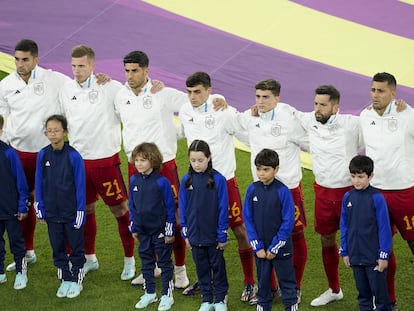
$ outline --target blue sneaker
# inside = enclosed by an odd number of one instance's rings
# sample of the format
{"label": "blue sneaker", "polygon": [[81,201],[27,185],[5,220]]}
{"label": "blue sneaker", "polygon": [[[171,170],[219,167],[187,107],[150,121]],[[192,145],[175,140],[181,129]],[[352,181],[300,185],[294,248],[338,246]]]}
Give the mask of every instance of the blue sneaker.
{"label": "blue sneaker", "polygon": [[83,288],[82,284],[78,284],[77,282],[70,282],[70,287],[67,293],[67,298],[74,298],[80,295],[80,291],[81,292]]}
{"label": "blue sneaker", "polygon": [[200,307],[198,311],[210,311],[214,310],[214,304],[212,303],[207,302],[203,302]]}
{"label": "blue sneaker", "polygon": [[71,285],[71,282],[69,281],[63,281],[57,291],[56,295],[58,298],[62,298],[66,297]]}
{"label": "blue sneaker", "polygon": [[163,295],[160,300],[160,303],[158,307],[158,311],[163,311],[170,310],[173,304],[174,304],[174,298],[167,295]]}
{"label": "blue sneaker", "polygon": [[84,264],[83,269],[85,276],[88,272],[92,271],[95,271],[99,269],[99,262],[97,261],[87,261]]}
{"label": "blue sneaker", "polygon": [[140,297],[140,301],[135,305],[135,308],[140,309],[146,308],[148,305],[152,303],[157,301],[156,293],[151,294],[145,293],[144,295]]}
{"label": "blue sneaker", "polygon": [[[25,257],[27,265],[31,265],[37,262],[37,258],[36,254],[31,255],[33,256],[28,256],[26,255]],[[14,271],[16,270],[16,266],[15,262],[13,262],[6,267],[6,271]]]}
{"label": "blue sneaker", "polygon": [[22,273],[20,272],[16,274],[16,276],[14,284],[14,289],[18,290],[23,289],[27,286],[27,281],[28,281],[26,273]]}
{"label": "blue sneaker", "polygon": [[6,274],[0,274],[0,284],[5,283],[7,280]]}

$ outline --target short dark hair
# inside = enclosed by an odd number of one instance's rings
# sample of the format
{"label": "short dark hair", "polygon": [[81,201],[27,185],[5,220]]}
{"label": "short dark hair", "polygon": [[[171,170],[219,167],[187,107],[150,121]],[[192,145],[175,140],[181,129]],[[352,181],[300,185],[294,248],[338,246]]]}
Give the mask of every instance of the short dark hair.
{"label": "short dark hair", "polygon": [[4,129],[3,128],[4,123],[4,119],[2,115],[0,115],[0,130]]}
{"label": "short dark hair", "polygon": [[160,170],[162,165],[163,159],[163,157],[159,149],[155,143],[149,142],[143,142],[135,147],[132,152],[131,157],[131,161],[133,162],[138,155],[148,160],[151,164],[153,170],[158,171]]}
{"label": "short dark hair", "polygon": [[366,173],[369,178],[372,174],[374,169],[374,164],[373,160],[369,157],[364,155],[358,155],[351,159],[349,166],[349,170],[351,174],[359,174]]}
{"label": "short dark hair", "polygon": [[30,53],[31,55],[36,57],[37,55],[38,57],[38,46],[36,42],[32,40],[28,39],[22,39],[17,43],[15,47],[15,51],[31,52]]}
{"label": "short dark hair", "polygon": [[211,87],[211,79],[209,75],[205,72],[195,72],[187,78],[186,82],[186,86],[189,87],[194,87],[198,85],[202,85],[203,87],[207,88]]}
{"label": "short dark hair", "polygon": [[149,65],[149,59],[146,53],[145,53],[141,51],[133,51],[124,56],[123,61],[124,65],[128,63],[133,63],[137,64],[142,68],[147,68]]}
{"label": "short dark hair", "polygon": [[318,95],[327,95],[329,96],[329,100],[332,102],[339,104],[340,98],[340,93],[334,86],[330,85],[321,85],[315,89],[315,94]]}
{"label": "short dark hair", "polygon": [[255,85],[255,89],[258,90],[269,90],[271,91],[273,95],[278,96],[280,95],[281,88],[281,84],[277,81],[273,79],[267,79],[259,82]]}
{"label": "short dark hair", "polygon": [[256,167],[263,166],[269,166],[273,168],[275,168],[280,165],[279,164],[279,157],[277,152],[271,149],[263,149],[256,155],[254,163]]}
{"label": "short dark hair", "polygon": [[78,45],[74,47],[73,46],[71,53],[71,57],[76,58],[80,58],[86,56],[87,56],[87,58],[94,61],[95,59],[95,54],[94,50],[90,47],[85,45]]}
{"label": "short dark hair", "polygon": [[60,122],[64,131],[68,131],[68,123],[66,117],[62,115],[56,114],[55,114],[48,117],[45,122],[45,129],[47,126],[48,122],[53,120],[56,121]]}
{"label": "short dark hair", "polygon": [[381,73],[376,73],[373,77],[372,81],[379,82],[387,82],[387,83],[391,88],[395,90],[397,85],[397,82],[395,78],[392,74],[385,72],[379,72]]}

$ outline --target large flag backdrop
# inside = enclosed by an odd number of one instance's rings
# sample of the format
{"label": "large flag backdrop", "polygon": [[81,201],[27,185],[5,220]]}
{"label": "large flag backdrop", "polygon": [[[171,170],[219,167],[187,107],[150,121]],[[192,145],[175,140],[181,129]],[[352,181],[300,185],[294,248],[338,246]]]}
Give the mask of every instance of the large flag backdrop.
{"label": "large flag backdrop", "polygon": [[132,50],[143,50],[150,56],[150,77],[164,81],[165,85],[184,90],[186,77],[196,71],[205,71],[211,74],[213,81],[213,91],[225,95],[229,103],[243,111],[254,103],[254,83],[265,78],[275,78],[282,83],[281,100],[305,111],[312,111],[315,86],[322,84],[333,84],[342,92],[341,111],[356,114],[369,103],[370,79],[376,72],[387,71],[395,75],[399,84],[397,95],[414,105],[414,0],[399,1],[395,0],[348,0],[312,1],[262,0],[258,1],[212,0],[203,2],[191,0],[170,1],[160,0],[88,0],[57,1],[51,0],[32,1],[20,0],[10,1],[0,0],[0,51],[7,54],[0,54],[0,70],[13,67],[13,59],[4,55],[13,55],[14,44],[22,38],[31,38],[38,42],[40,49],[41,65],[71,75],[70,60],[70,50],[76,44],[87,44],[95,49],[97,56],[97,72],[103,72],[124,83],[122,57]]}

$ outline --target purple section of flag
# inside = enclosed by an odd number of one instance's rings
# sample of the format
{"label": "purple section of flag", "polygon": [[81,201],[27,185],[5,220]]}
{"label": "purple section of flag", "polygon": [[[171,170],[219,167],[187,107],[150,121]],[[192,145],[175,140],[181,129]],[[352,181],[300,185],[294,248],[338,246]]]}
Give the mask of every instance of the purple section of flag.
{"label": "purple section of flag", "polygon": [[395,0],[349,0],[345,1],[341,0],[290,0],[304,6],[332,15],[367,26],[407,38],[414,39],[414,6],[412,5]]}
{"label": "purple section of flag", "polygon": [[[39,42],[41,65],[71,75],[70,51],[73,46],[79,44],[88,44],[96,50],[97,64],[96,72],[104,72],[123,83],[124,79],[122,59],[124,55],[133,50],[144,50],[150,57],[150,76],[178,89],[185,90],[185,78],[196,71],[206,71],[212,75],[213,92],[223,94],[230,104],[243,111],[255,103],[255,83],[262,79],[275,78],[282,83],[281,100],[305,111],[311,111],[313,107],[314,89],[320,84],[333,84],[342,92],[341,112],[357,113],[369,103],[370,78],[289,54],[277,49],[270,48],[176,15],[140,1],[132,0],[91,0],[87,2],[76,0],[69,2],[49,0],[28,3],[24,0],[16,0],[9,3],[0,16],[0,50],[12,54],[16,42],[22,38],[31,38]],[[414,89],[400,87],[397,95],[413,103]],[[31,12],[23,22],[20,16],[22,7]]]}

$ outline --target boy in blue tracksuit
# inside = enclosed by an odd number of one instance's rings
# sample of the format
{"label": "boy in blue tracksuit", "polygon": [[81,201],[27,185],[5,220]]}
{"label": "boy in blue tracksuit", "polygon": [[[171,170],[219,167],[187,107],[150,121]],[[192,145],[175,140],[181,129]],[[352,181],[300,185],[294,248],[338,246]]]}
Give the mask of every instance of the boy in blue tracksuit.
{"label": "boy in blue tracksuit", "polygon": [[[49,238],[53,252],[54,265],[58,268],[58,276],[62,281],[56,293],[57,297],[61,298],[65,297],[72,298],[76,297],[81,293],[84,274],[83,267],[85,261],[84,250],[85,198],[85,172],[83,159],[79,153],[64,140],[67,133],[67,120],[62,115],[52,115],[45,121],[45,134],[51,143],[39,151],[36,163],[35,184],[35,195],[36,199],[35,206],[37,216],[41,223],[47,223]],[[67,242],[72,250],[68,256],[66,249]]]}
{"label": "boy in blue tracksuit", "polygon": [[203,299],[199,311],[227,311],[226,297],[228,290],[228,284],[223,251],[227,245],[228,237],[228,204],[227,183],[225,177],[213,169],[210,149],[208,144],[201,140],[194,140],[189,147],[188,153],[190,164],[189,172],[182,179],[179,194],[179,206],[182,235],[186,242],[188,248],[192,250],[193,259],[195,264],[201,293]]}
{"label": "boy in blue tracksuit", "polygon": [[[14,287],[17,290],[25,288],[27,283],[27,267],[25,257],[26,251],[20,221],[26,217],[28,212],[27,206],[29,197],[29,191],[22,165],[15,150],[5,143],[0,140],[0,231],[0,284],[7,281],[6,275],[4,270],[5,248],[4,232],[7,230],[10,245],[10,249],[13,255],[16,266],[16,277]],[[0,137],[2,136],[4,120],[0,114]]]}
{"label": "boy in blue tracksuit", "polygon": [[349,168],[354,188],[345,194],[342,203],[342,210],[340,222],[341,240],[340,252],[346,266],[352,268],[358,293],[359,310],[364,311],[374,310],[373,297],[377,311],[392,311],[388,294],[386,278],[386,270],[392,245],[392,235],[387,205],[385,199],[382,194],[370,185],[373,174],[374,165],[372,159],[366,156],[357,155],[350,161]]}
{"label": "boy in blue tracksuit", "polygon": [[174,196],[172,190],[170,181],[159,173],[163,160],[162,154],[154,143],[148,143],[144,142],[134,148],[132,152],[131,159],[139,173],[133,175],[130,179],[129,194],[130,192],[129,206],[131,223],[130,228],[134,238],[139,241],[138,252],[142,262],[141,270],[144,278],[144,283],[145,293],[136,304],[134,308],[141,309],[145,308],[150,304],[157,301],[154,271],[156,260],[155,254],[157,255],[158,267],[161,268],[162,290],[162,294],[158,308],[159,311],[169,310],[172,306],[174,302],[173,293],[174,286],[173,281],[172,244],[174,240],[175,227],[176,225]]}
{"label": "boy in blue tracksuit", "polygon": [[293,199],[290,191],[287,186],[275,178],[279,168],[279,156],[274,150],[264,149],[257,154],[255,161],[256,171],[259,181],[253,183],[247,188],[243,212],[243,216],[249,241],[255,253],[258,280],[257,311],[264,311],[271,310],[272,296],[270,286],[270,278],[274,268],[275,270],[282,293],[282,300],[286,311],[293,311],[298,310],[295,275],[292,256],[293,250],[291,235],[295,220]]}

